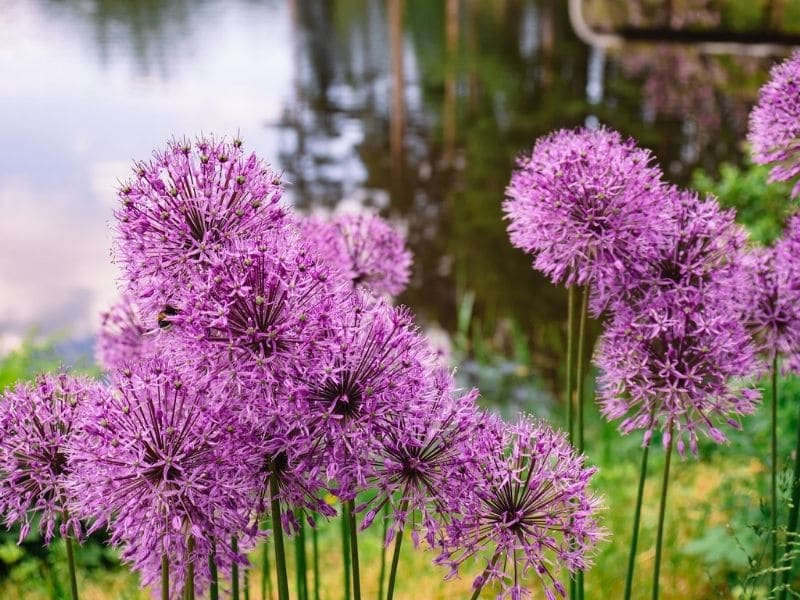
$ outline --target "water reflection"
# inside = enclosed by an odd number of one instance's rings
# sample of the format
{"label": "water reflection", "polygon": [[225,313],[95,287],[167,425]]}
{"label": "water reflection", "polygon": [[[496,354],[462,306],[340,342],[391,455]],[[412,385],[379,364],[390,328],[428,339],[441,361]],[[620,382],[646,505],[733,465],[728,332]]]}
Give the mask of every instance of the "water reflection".
{"label": "water reflection", "polygon": [[709,58],[684,48],[631,47],[609,55],[592,51],[573,36],[562,0],[390,0],[171,2],[0,0],[1,78],[14,84],[0,87],[0,128],[16,145],[5,144],[0,165],[0,281],[0,340],[7,345],[36,322],[46,329],[68,328],[74,336],[89,335],[96,323],[95,313],[115,295],[106,228],[114,201],[114,181],[126,177],[130,159],[143,156],[174,134],[240,132],[248,146],[284,170],[291,198],[301,209],[332,208],[342,202],[368,205],[405,224],[416,259],[413,282],[402,300],[415,308],[422,322],[453,330],[460,298],[470,289],[476,293],[475,313],[488,336],[502,319],[512,318],[532,334],[534,361],[554,370],[560,345],[564,295],[530,271],[528,259],[509,245],[499,207],[515,156],[550,129],[597,120],[635,136],[654,149],[671,176],[681,182],[696,164],[712,168],[722,159],[737,159],[747,107],[765,74],[763,61],[726,57]]}

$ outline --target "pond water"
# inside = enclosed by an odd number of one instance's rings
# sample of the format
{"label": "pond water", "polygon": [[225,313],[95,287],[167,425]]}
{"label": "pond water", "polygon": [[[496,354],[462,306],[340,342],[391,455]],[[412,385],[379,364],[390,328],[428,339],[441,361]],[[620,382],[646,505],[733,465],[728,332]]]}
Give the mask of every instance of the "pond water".
{"label": "pond water", "polygon": [[0,0],[0,313],[0,352],[13,346],[34,326],[44,333],[60,332],[87,345],[102,310],[116,297],[108,226],[119,180],[127,178],[132,160],[146,157],[169,138],[209,133],[234,134],[285,174],[289,199],[303,210],[370,205],[405,227],[415,258],[414,278],[401,300],[414,308],[422,325],[453,332],[463,297],[474,292],[476,321],[487,337],[513,323],[530,333],[531,347],[545,370],[554,366],[561,343],[565,295],[531,271],[527,257],[509,245],[499,207],[516,155],[530,148],[536,137],[557,127],[602,122],[633,136],[655,151],[668,176],[682,183],[697,165],[713,170],[723,160],[739,161],[747,111],[766,72],[765,62],[741,56],[704,56],[692,48],[636,46],[611,54],[587,47],[574,36],[563,0],[333,0],[329,1],[187,0]]}

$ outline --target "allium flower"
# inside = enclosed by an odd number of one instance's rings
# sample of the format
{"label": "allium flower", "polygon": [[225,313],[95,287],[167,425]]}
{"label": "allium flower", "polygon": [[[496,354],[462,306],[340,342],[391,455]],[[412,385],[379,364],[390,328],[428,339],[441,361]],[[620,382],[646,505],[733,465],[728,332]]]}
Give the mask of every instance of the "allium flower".
{"label": "allium flower", "polygon": [[321,256],[355,288],[366,289],[377,295],[398,296],[409,283],[412,255],[406,247],[404,236],[378,215],[367,213],[354,214],[341,214],[327,222],[310,216],[300,223],[305,236],[316,245]]}
{"label": "allium flower", "polygon": [[409,518],[415,520],[419,514],[420,524],[412,522],[412,535],[416,545],[420,528],[424,532],[428,545],[433,546],[441,523],[448,519],[453,500],[461,497],[475,485],[470,465],[478,459],[472,447],[472,442],[482,417],[475,402],[478,392],[476,388],[462,395],[456,388],[452,375],[442,367],[430,375],[430,389],[423,390],[421,397],[404,411],[394,416],[380,436],[374,440],[371,469],[367,477],[369,487],[376,492],[369,501],[357,508],[358,513],[367,509],[362,528],[369,527],[377,514],[388,504],[393,510],[392,526],[388,531],[386,543],[390,542],[395,533],[404,529]]}
{"label": "allium flower", "polygon": [[112,370],[120,367],[125,364],[153,355],[156,351],[156,334],[157,324],[154,318],[152,328],[146,326],[140,316],[139,311],[130,294],[124,292],[116,303],[108,310],[101,314],[101,325],[96,339],[95,350],[96,359],[101,366],[107,370]]}
{"label": "allium flower", "polygon": [[45,544],[49,544],[54,535],[56,521],[61,521],[60,534],[81,538],[82,530],[78,519],[68,511],[73,498],[68,485],[72,469],[69,458],[69,448],[72,443],[76,413],[87,400],[96,384],[88,380],[61,373],[55,376],[39,375],[33,384],[22,383],[0,395],[0,511],[8,527],[21,522],[20,543],[29,533],[33,517],[38,514]]}
{"label": "allium flower", "polygon": [[[96,518],[93,530],[107,524],[112,544],[123,546],[122,557],[143,573],[143,584],[149,584],[160,576],[160,559],[163,554],[169,558],[172,596],[178,598],[185,578],[185,566],[190,559],[195,565],[195,585],[200,589],[209,578],[208,561],[212,546],[216,542],[220,564],[245,558],[229,554],[228,543],[232,535],[251,532],[248,513],[253,487],[245,475],[253,470],[252,457],[232,412],[225,407],[212,379],[200,382],[188,381],[161,359],[150,359],[116,374],[112,389],[97,394],[81,414],[79,440],[74,445],[75,476],[73,480],[76,504],[83,516]],[[189,537],[195,549],[189,554]]]}
{"label": "allium flower", "polygon": [[[296,512],[316,513],[326,517],[335,516],[336,512],[324,498],[326,490],[324,454],[304,425],[304,417],[288,399],[289,393],[285,395],[278,391],[273,393],[282,396],[283,401],[279,402],[257,399],[253,402],[256,406],[252,412],[244,413],[254,434],[246,437],[252,444],[250,453],[261,458],[256,464],[257,470],[249,476],[256,485],[256,503],[254,514],[260,514],[271,511],[272,493],[270,487],[270,479],[274,474],[278,489],[277,499],[281,508],[281,519],[284,529],[291,534],[296,533],[299,525]],[[308,516],[311,525],[315,526],[314,520]]]}
{"label": "allium flower", "polygon": [[594,129],[561,130],[539,139],[530,156],[521,157],[507,189],[503,209],[509,222],[508,231],[514,245],[534,255],[534,267],[549,276],[553,282],[568,285],[591,285],[595,295],[594,310],[600,313],[608,299],[608,287],[615,282],[635,280],[641,264],[653,256],[662,245],[667,224],[660,170],[652,165],[653,155],[610,129]]}
{"label": "allium flower", "polygon": [[772,247],[751,249],[746,256],[745,263],[748,280],[747,290],[748,295],[745,301],[747,324],[757,343],[759,350],[770,359],[777,354],[790,355],[800,351],[800,280],[797,276],[800,272],[800,268],[794,266],[798,256],[792,254],[791,239],[783,238]]}
{"label": "allium flower", "polygon": [[531,596],[530,588],[524,581],[532,574],[538,578],[549,600],[566,596],[560,580],[563,568],[572,573],[590,566],[595,545],[606,536],[596,519],[601,502],[589,489],[589,481],[596,469],[584,466],[584,456],[576,454],[563,433],[557,433],[544,424],[522,417],[516,424],[508,426],[490,422],[480,448],[487,454],[477,464],[478,473],[474,491],[463,499],[461,508],[446,527],[441,554],[435,562],[451,566],[450,576],[455,576],[460,566],[471,557],[487,556],[487,566],[473,584],[476,589],[493,580],[503,585],[499,598],[517,599]]}
{"label": "allium flower", "polygon": [[290,231],[268,233],[258,242],[241,243],[232,248],[209,269],[208,282],[197,284],[198,296],[171,320],[175,327],[172,333],[190,347],[183,355],[194,355],[208,363],[228,370],[240,381],[277,382],[291,376],[296,369],[296,358],[327,336],[330,312],[336,309],[342,297],[330,275],[330,269]]}
{"label": "allium flower", "polygon": [[410,312],[403,308],[394,308],[367,295],[357,294],[331,324],[331,341],[317,348],[302,361],[304,372],[298,380],[305,382],[298,390],[298,395],[307,407],[305,419],[310,432],[318,438],[315,443],[325,450],[327,478],[338,483],[336,493],[345,500],[351,499],[359,486],[363,484],[369,459],[368,452],[375,438],[381,436],[393,416],[406,410],[423,383],[428,347],[414,326]]}
{"label": "allium flower", "polygon": [[[769,81],[760,89],[758,102],[750,116],[750,129],[748,138],[752,146],[753,158],[758,164],[774,164],[770,174],[770,181],[787,181],[800,175],[800,52],[795,52],[788,60],[772,68]],[[800,180],[793,187],[792,196],[796,197],[800,192]]]}
{"label": "allium flower", "polygon": [[157,313],[168,303],[181,296],[187,277],[221,254],[232,243],[238,240],[256,238],[283,222],[285,211],[279,204],[283,189],[277,175],[253,154],[246,155],[239,140],[230,141],[202,138],[193,143],[173,141],[162,151],[155,151],[153,161],[135,164],[136,176],[120,189],[121,206],[115,210],[116,224],[115,257],[122,267],[125,279],[135,292],[142,309]]}
{"label": "allium flower", "polygon": [[738,429],[737,415],[753,413],[759,394],[756,390],[740,387],[739,381],[756,373],[759,367],[754,347],[744,327],[740,294],[743,275],[739,259],[744,241],[744,232],[734,223],[732,211],[722,211],[712,198],[701,202],[694,194],[674,192],[673,197],[675,228],[670,249],[658,260],[650,263],[638,286],[628,298],[615,303],[613,316],[600,339],[595,361],[602,371],[598,381],[602,412],[609,419],[624,418],[619,428],[624,434],[640,428],[645,430],[644,443],[648,445],[655,428],[664,431],[663,443],[667,446],[671,435],[676,435],[678,451],[683,454],[687,437],[693,454],[697,452],[698,430],[718,443],[725,442],[726,436],[717,426],[719,420]]}

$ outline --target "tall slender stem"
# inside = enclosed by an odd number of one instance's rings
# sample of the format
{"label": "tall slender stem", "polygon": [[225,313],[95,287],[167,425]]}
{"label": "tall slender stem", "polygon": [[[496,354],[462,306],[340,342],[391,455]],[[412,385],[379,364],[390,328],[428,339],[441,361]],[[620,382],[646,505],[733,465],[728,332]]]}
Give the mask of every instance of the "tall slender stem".
{"label": "tall slender stem", "polygon": [[652,600],[658,600],[659,594],[659,581],[663,541],[663,535],[665,518],[670,466],[672,451],[674,443],[673,426],[671,422],[668,431],[669,438],[666,453],[659,508],[654,567],[653,583]]}
{"label": "tall slender stem", "polygon": [[[240,600],[239,589],[239,571],[238,564],[234,558],[231,569],[231,596],[232,600]],[[234,555],[238,555],[238,540],[236,536],[233,536],[231,542],[231,549]]]}
{"label": "tall slender stem", "polygon": [[566,366],[566,390],[565,388],[567,411],[567,423],[569,438],[572,443],[574,443],[574,418],[573,409],[574,405],[573,394],[573,378],[574,346],[575,327],[574,321],[575,289],[573,285],[568,288],[567,331]]}
{"label": "tall slender stem", "polygon": [[210,586],[210,600],[218,600],[219,596],[218,569],[216,561],[216,542],[212,540],[212,549],[211,554],[209,557],[209,568],[211,577]]}
{"label": "tall slender stem", "polygon": [[380,567],[378,591],[378,600],[383,600],[384,583],[385,579],[386,563],[386,544],[385,542],[387,534],[388,524],[388,514],[389,502],[386,502],[382,510],[382,522],[381,551]]}
{"label": "tall slender stem", "polygon": [[161,559],[161,587],[162,591],[161,594],[162,600],[170,600],[169,571],[169,565],[167,553],[163,553]]}
{"label": "tall slender stem", "polygon": [[[395,542],[392,559],[388,584],[386,600],[393,600],[397,569],[399,563],[400,553],[405,523],[403,523],[397,532]],[[408,500],[404,499],[401,504],[399,514],[405,515],[407,508]]]}
{"label": "tall slender stem", "polygon": [[[800,519],[800,427],[797,427],[797,435],[794,466],[792,480],[792,487],[791,506],[788,520],[786,536],[786,545],[784,552],[788,549],[789,545],[798,543],[795,538],[798,531],[798,522]],[[781,584],[782,582],[779,600],[786,600],[792,571],[793,561],[791,553],[788,559],[788,564],[784,566],[785,570],[782,571]],[[800,421],[800,403],[798,406],[798,418]]]}
{"label": "tall slender stem", "polygon": [[771,546],[772,568],[770,571],[770,590],[775,589],[777,580],[778,550],[777,538],[778,534],[778,497],[777,478],[778,460],[777,437],[777,382],[778,372],[777,370],[778,354],[776,350],[773,355],[772,365],[771,380],[772,403],[771,406],[771,519]]}
{"label": "tall slender stem", "polygon": [[64,536],[66,547],[67,557],[69,572],[71,596],[72,600],[78,600],[77,577],[74,556],[72,538],[68,534]]}
{"label": "tall slender stem", "polygon": [[78,600],[77,579],[77,575],[72,540],[69,534],[69,529],[68,525],[69,519],[69,512],[65,507],[62,511],[62,522],[64,525],[66,533],[64,537],[66,548],[68,567],[69,572],[71,596],[72,600]]}
{"label": "tall slender stem", "polygon": [[262,562],[261,585],[261,600],[272,600],[272,590],[270,569],[269,560],[269,548],[268,541],[266,539],[262,545]]}
{"label": "tall slender stem", "polygon": [[[577,448],[580,453],[584,453],[584,406],[585,402],[584,398],[585,384],[584,386],[586,364],[584,359],[586,340],[586,328],[588,309],[588,301],[590,293],[589,285],[586,285],[582,291],[577,350],[576,380],[577,396]],[[584,600],[584,574],[582,570],[577,573],[576,593],[575,596],[576,600]]]}
{"label": "tall slender stem", "polygon": [[357,530],[355,508],[354,500],[351,499],[346,502],[346,511],[348,516],[349,526],[350,542],[353,591],[353,600],[361,600],[360,577],[360,570],[357,539]]}
{"label": "tall slender stem", "polygon": [[318,537],[317,525],[320,523],[315,518],[315,526],[312,530],[312,542],[313,564],[314,586],[314,600],[320,600],[320,581],[319,560]]}
{"label": "tall slender stem", "polygon": [[649,441],[643,450],[641,467],[633,522],[633,526],[630,550],[629,555],[624,595],[624,600],[630,600],[631,596],[633,578],[637,548],[644,489],[647,471],[647,467],[649,448]]}
{"label": "tall slender stem", "polygon": [[296,581],[298,600],[308,600],[308,587],[306,561],[305,546],[305,527],[303,514],[301,513],[298,533],[295,539],[295,553],[296,575]]}
{"label": "tall slender stem", "polygon": [[286,564],[284,543],[281,519],[281,512],[279,498],[279,486],[277,476],[273,468],[270,478],[271,512],[273,540],[274,539],[276,566],[276,574],[278,585],[278,590],[279,600],[289,600],[289,591]]}
{"label": "tall slender stem", "polygon": [[249,572],[249,569],[244,569],[242,574],[243,578],[243,592],[244,600],[250,600]]}
{"label": "tall slender stem", "polygon": [[351,584],[350,580],[351,570],[351,555],[350,546],[349,523],[349,518],[346,505],[342,503],[341,529],[342,547],[344,581],[343,596],[344,600],[350,600],[351,596]]}
{"label": "tall slender stem", "polygon": [[187,538],[187,549],[186,560],[187,560],[185,588],[187,600],[194,600],[195,594],[194,584],[195,574],[194,576],[195,570],[192,554],[194,551],[195,544],[194,537],[190,534]]}

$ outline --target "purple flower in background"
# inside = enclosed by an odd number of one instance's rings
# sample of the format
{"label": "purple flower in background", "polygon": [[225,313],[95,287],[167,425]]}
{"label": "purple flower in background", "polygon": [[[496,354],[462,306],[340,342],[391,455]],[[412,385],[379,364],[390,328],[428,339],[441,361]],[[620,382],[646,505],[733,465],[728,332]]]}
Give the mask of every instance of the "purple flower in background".
{"label": "purple flower in background", "polygon": [[303,382],[297,391],[306,407],[304,414],[308,429],[317,439],[315,443],[325,450],[326,473],[328,480],[336,480],[339,487],[334,491],[345,500],[350,500],[364,482],[369,464],[368,452],[376,438],[381,436],[394,416],[406,411],[424,383],[424,365],[428,363],[428,347],[414,326],[410,312],[404,308],[394,308],[365,294],[358,293],[353,296],[330,326],[330,341],[300,360],[302,372],[298,380]]}
{"label": "purple flower in background", "polygon": [[[787,181],[800,175],[800,52],[795,52],[789,59],[772,68],[769,81],[759,91],[759,99],[750,116],[750,128],[748,138],[752,146],[753,157],[756,163],[773,165],[770,175],[770,181]],[[800,182],[796,182],[791,195],[795,198],[800,192]]]}
{"label": "purple flower in background", "polygon": [[312,216],[302,220],[301,228],[305,236],[314,243],[323,259],[333,267],[355,288],[367,289],[377,295],[398,296],[409,283],[412,255],[405,245],[404,236],[378,215],[369,213],[338,215],[327,221]]}
{"label": "purple flower in background", "polygon": [[703,432],[719,444],[725,441],[725,435],[717,426],[720,421],[736,428],[741,427],[735,417],[753,412],[760,395],[758,391],[738,385],[740,380],[754,375],[760,368],[753,345],[744,325],[742,295],[744,273],[739,260],[744,243],[744,232],[736,225],[732,211],[722,211],[713,199],[699,200],[693,193],[672,193],[675,224],[671,246],[659,260],[651,262],[639,285],[629,297],[615,303],[613,315],[599,341],[595,360],[601,371],[598,381],[602,412],[609,419],[623,419],[619,429],[624,433],[644,428],[644,443],[648,445],[655,429],[665,431],[663,442],[667,445],[671,433],[676,436],[678,451],[683,454],[687,437],[692,452],[696,454],[698,431]]}
{"label": "purple flower in background", "polygon": [[430,386],[404,411],[394,416],[379,437],[375,439],[367,482],[374,496],[358,508],[358,512],[368,510],[362,527],[369,527],[377,514],[389,503],[393,512],[392,523],[386,543],[390,542],[395,533],[403,530],[409,518],[420,523],[412,522],[412,533],[416,545],[419,528],[423,531],[429,545],[434,546],[440,523],[447,521],[451,504],[475,486],[473,462],[480,459],[473,450],[472,442],[483,418],[475,402],[478,395],[477,388],[463,394],[456,388],[452,375],[442,367],[429,376]]}
{"label": "purple flower in background", "polygon": [[[147,327],[140,316],[139,311],[130,294],[124,292],[114,305],[108,311],[101,313],[101,324],[97,336],[95,347],[95,354],[97,362],[106,370],[116,369],[127,363],[136,361],[154,354],[156,347],[157,321],[153,320],[153,327]],[[162,319],[162,326],[166,326]]]}
{"label": "purple flower in background", "polygon": [[660,169],[651,165],[654,156],[648,151],[637,147],[633,140],[623,138],[616,132],[601,127],[596,130],[560,130],[537,140],[531,155],[521,157],[507,189],[503,209],[509,222],[508,231],[514,245],[534,255],[534,267],[549,276],[553,282],[568,285],[591,285],[595,295],[593,304],[596,312],[600,312],[608,301],[609,285],[635,281],[640,265],[652,257],[663,244],[667,223]]}
{"label": "purple flower in background", "polygon": [[73,498],[68,485],[72,469],[68,450],[72,442],[76,415],[97,384],[87,379],[73,377],[65,373],[54,375],[39,375],[33,384],[21,383],[0,396],[0,489],[0,511],[8,527],[21,522],[20,543],[28,535],[33,517],[39,515],[44,542],[48,545],[53,538],[56,522],[61,521],[60,534],[81,538],[82,530],[78,519],[68,511]]}
{"label": "purple flower in background", "polygon": [[485,454],[476,464],[477,474],[473,491],[464,497],[445,530],[441,554],[435,562],[451,566],[450,577],[455,576],[463,563],[472,557],[483,557],[487,562],[484,572],[472,584],[477,588],[494,579],[504,588],[498,598],[523,598],[531,595],[525,580],[532,572],[541,583],[549,600],[566,596],[560,580],[563,568],[572,573],[589,567],[596,544],[606,537],[596,518],[601,502],[589,489],[589,481],[596,469],[584,466],[584,458],[569,445],[564,434],[555,432],[547,425],[522,416],[515,425],[505,425],[489,419],[482,441],[475,444]]}
{"label": "purple flower in background", "polygon": [[[746,272],[748,279],[747,291],[748,295],[745,301],[747,324],[761,352],[769,359],[778,354],[791,355],[800,351],[800,270],[796,265],[798,248],[792,249],[792,238],[786,237],[777,242],[774,246],[766,248],[755,248],[749,251],[745,259]],[[798,223],[798,217],[793,220]]]}
{"label": "purple flower in background", "polygon": [[265,234],[260,241],[237,244],[209,268],[207,282],[197,283],[198,296],[171,320],[175,326],[174,337],[180,339],[179,352],[185,358],[193,356],[214,367],[228,370],[238,381],[277,382],[296,374],[298,357],[326,339],[331,310],[337,309],[343,297],[332,279],[329,268],[290,230]]}
{"label": "purple flower in background", "polygon": [[184,287],[190,276],[219,256],[234,242],[245,239],[255,239],[284,222],[285,211],[280,204],[283,189],[276,173],[253,154],[246,155],[239,139],[232,141],[202,138],[193,143],[185,141],[171,141],[165,150],[154,152],[153,160],[135,164],[136,176],[120,189],[121,206],[115,210],[116,225],[115,258],[121,265],[124,279],[131,287],[141,308],[156,314],[168,305],[174,310],[181,297],[189,295]]}
{"label": "purple flower in background", "polygon": [[[244,558],[225,554],[232,535],[249,531],[249,512],[254,486],[247,477],[255,460],[232,412],[226,408],[214,380],[192,381],[160,359],[150,359],[115,374],[112,389],[97,393],[81,414],[80,429],[73,451],[74,470],[73,489],[81,515],[95,520],[93,530],[107,524],[112,544],[123,546],[122,558],[142,572],[144,585],[160,576],[160,558],[165,554],[169,560],[172,586],[177,595],[185,578],[185,566],[190,559],[195,563],[196,586],[201,587],[209,578],[208,561],[212,547],[216,543],[220,564]],[[195,550],[189,552],[190,536]]]}

